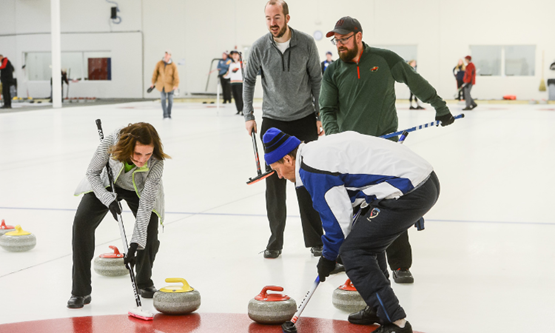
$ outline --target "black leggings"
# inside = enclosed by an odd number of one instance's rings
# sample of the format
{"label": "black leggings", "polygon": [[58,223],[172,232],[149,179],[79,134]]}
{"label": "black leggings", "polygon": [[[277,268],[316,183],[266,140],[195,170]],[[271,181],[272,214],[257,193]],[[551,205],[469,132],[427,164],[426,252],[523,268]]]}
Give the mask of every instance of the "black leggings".
{"label": "black leggings", "polygon": [[10,90],[11,84],[4,82],[2,82],[2,92],[4,104],[4,106],[8,107],[11,106],[11,95]]}
{"label": "black leggings", "polygon": [[232,95],[233,93],[233,98],[235,101],[236,107],[238,112],[242,112],[243,110],[243,100],[242,96],[243,84],[241,83],[232,83],[231,85]]}
{"label": "black leggings", "polygon": [[[106,215],[109,209],[97,199],[94,193],[91,192],[84,195],[80,203],[75,216],[73,227],[73,238],[72,242],[73,252],[73,278],[72,295],[77,296],[85,296],[90,295],[92,290],[91,283],[91,260],[93,259],[95,247],[95,231]],[[158,216],[154,213],[152,213],[147,232],[147,242],[144,250],[137,251],[136,266],[136,279],[138,287],[143,289],[154,285],[151,279],[153,263],[159,248],[158,231]],[[135,192],[122,189],[116,186],[116,192],[120,201],[124,199],[135,216],[139,206],[139,198]],[[113,223],[114,235],[119,235],[119,228],[116,222],[110,214],[109,219],[109,223]],[[117,242],[119,248],[121,248],[119,236]],[[127,252],[127,249],[120,251]],[[107,189],[111,192],[111,187]]]}
{"label": "black leggings", "polygon": [[413,97],[414,95],[414,99],[417,104],[418,104],[418,100],[416,96],[411,92],[410,91],[410,95],[409,99],[410,103],[412,103]]}
{"label": "black leggings", "polygon": [[219,76],[222,89],[222,91],[224,103],[228,102],[231,103],[231,94],[230,79],[227,79],[222,76],[224,75],[220,76]]}

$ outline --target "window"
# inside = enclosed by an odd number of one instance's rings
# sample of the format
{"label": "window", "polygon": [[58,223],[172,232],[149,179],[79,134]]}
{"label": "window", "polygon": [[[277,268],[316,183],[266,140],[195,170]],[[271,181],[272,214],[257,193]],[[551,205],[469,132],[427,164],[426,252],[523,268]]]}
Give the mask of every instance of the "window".
{"label": "window", "polygon": [[505,46],[505,76],[535,76],[535,46],[528,46],[524,45],[522,46]]}
{"label": "window", "polygon": [[477,74],[483,76],[500,76],[501,74],[502,46],[471,46],[471,51],[472,61],[476,67]]}
{"label": "window", "polygon": [[483,76],[535,76],[535,46],[531,45],[490,46],[481,46],[471,46],[471,50],[472,60],[477,69],[477,74]]}
{"label": "window", "polygon": [[51,65],[51,53],[47,52],[34,52],[32,53],[27,53],[25,59],[26,57],[26,64],[25,68],[29,81],[41,81],[50,80],[52,71],[50,67]]}
{"label": "window", "polygon": [[[91,80],[111,80],[111,57],[110,52],[61,52],[61,69],[68,71],[68,78],[74,79]],[[25,54],[26,63],[26,70],[27,76],[30,81],[49,81],[51,78],[51,52],[29,52]]]}
{"label": "window", "polygon": [[394,52],[404,59],[407,62],[411,60],[417,60],[417,45],[379,45],[373,47],[379,48],[386,49]]}

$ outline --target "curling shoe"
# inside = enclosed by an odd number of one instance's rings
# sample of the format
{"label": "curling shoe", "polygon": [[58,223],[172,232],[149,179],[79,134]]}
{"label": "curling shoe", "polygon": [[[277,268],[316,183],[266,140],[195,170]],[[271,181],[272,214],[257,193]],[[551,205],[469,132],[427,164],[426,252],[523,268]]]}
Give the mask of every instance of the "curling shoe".
{"label": "curling shoe", "polygon": [[323,248],[323,246],[316,246],[311,248],[311,253],[312,253],[314,257],[318,257],[322,256]]}
{"label": "curling shoe", "polygon": [[90,295],[84,296],[76,296],[72,295],[68,301],[67,303],[67,307],[75,309],[79,308],[83,308],[85,304],[89,304],[90,303],[92,299]]}
{"label": "curling shoe", "polygon": [[360,325],[367,325],[380,324],[381,322],[380,318],[379,318],[374,310],[368,306],[367,305],[364,309],[359,311],[360,312],[353,313],[348,316],[348,319],[349,323]]}
{"label": "curling shoe", "polygon": [[398,269],[394,271],[393,272],[393,280],[397,283],[401,284],[406,283],[413,283],[414,279],[409,269],[405,270]]}
{"label": "curling shoe", "polygon": [[412,327],[411,326],[408,320],[403,328],[401,328],[393,323],[389,323],[381,326],[373,332],[376,333],[413,333]]}
{"label": "curling shoe", "polygon": [[151,287],[144,288],[140,288],[139,291],[141,297],[150,299],[153,298],[154,293],[158,290],[153,286],[149,286]]}
{"label": "curling shoe", "polygon": [[264,252],[264,258],[270,259],[274,259],[279,257],[281,253],[281,250],[272,250],[266,249]]}
{"label": "curling shoe", "polygon": [[343,272],[345,272],[345,266],[337,262],[334,269],[330,273],[330,275],[337,274]]}

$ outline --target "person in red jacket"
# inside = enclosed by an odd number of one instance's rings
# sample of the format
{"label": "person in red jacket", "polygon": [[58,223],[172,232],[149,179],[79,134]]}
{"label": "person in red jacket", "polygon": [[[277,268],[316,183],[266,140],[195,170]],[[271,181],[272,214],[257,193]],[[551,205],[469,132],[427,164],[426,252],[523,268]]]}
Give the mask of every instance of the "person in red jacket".
{"label": "person in red jacket", "polygon": [[8,58],[0,54],[0,81],[2,84],[2,93],[4,104],[0,109],[7,109],[11,108],[11,104],[12,98],[10,92],[10,88],[14,83],[13,76],[14,68]]}
{"label": "person in red jacket", "polygon": [[472,88],[475,84],[476,78],[476,69],[472,61],[472,57],[468,55],[465,57],[466,67],[466,71],[463,79],[464,85],[463,92],[464,90],[464,96],[466,103],[466,107],[462,110],[472,110],[478,106],[474,101],[470,93]]}

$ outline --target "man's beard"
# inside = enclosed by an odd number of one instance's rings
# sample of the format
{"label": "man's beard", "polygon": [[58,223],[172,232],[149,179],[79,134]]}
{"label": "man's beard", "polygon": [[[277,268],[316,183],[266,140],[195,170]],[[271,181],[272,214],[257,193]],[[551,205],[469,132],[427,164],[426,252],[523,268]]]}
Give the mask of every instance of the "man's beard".
{"label": "man's beard", "polygon": [[354,48],[345,52],[344,51],[338,52],[339,54],[340,59],[345,62],[351,62],[358,54],[359,48],[358,50],[358,46],[355,42],[354,47]]}
{"label": "man's beard", "polygon": [[[279,30],[277,35],[273,37],[275,38],[279,38],[284,37],[282,36],[286,33],[287,29],[287,25],[283,25],[285,26],[280,30]],[[273,27],[269,27],[272,28],[277,27],[275,26],[271,26]],[[270,32],[272,32],[271,29]]]}

